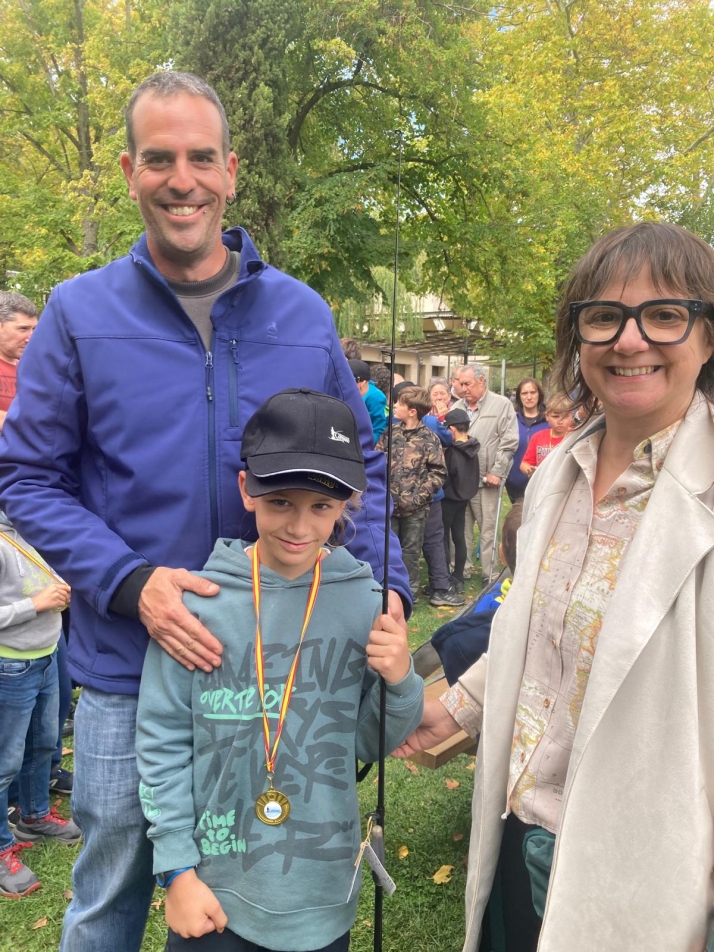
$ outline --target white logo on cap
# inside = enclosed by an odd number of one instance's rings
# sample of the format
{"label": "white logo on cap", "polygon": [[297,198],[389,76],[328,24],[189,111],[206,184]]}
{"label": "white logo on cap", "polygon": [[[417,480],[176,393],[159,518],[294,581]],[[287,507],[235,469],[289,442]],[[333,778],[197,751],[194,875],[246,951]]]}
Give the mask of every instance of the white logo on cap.
{"label": "white logo on cap", "polygon": [[350,444],[350,439],[346,436],[340,432],[335,430],[334,427],[331,427],[331,431],[330,440]]}

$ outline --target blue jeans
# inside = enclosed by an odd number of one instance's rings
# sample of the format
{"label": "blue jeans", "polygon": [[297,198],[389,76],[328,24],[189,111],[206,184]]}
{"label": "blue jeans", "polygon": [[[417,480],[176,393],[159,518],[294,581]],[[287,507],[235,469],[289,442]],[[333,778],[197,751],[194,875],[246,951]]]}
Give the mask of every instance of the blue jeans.
{"label": "blue jeans", "polygon": [[[64,635],[61,635],[57,645],[56,656],[59,689],[58,742],[52,756],[51,772],[61,765],[63,745],[62,729],[71,709],[72,695],[72,684],[67,663],[67,645]],[[16,805],[19,801],[19,776],[17,776],[10,785],[8,792],[8,801],[11,806]],[[29,729],[25,741],[25,757],[28,762],[32,762],[33,732]]]}
{"label": "blue jeans", "polygon": [[65,915],[60,952],[139,952],[153,892],[152,849],[147,834],[148,825],[143,816],[138,795],[139,781],[135,751],[135,732],[137,697],[108,694],[84,687],[75,714],[75,734],[74,784],[71,803],[73,818],[83,832],[84,844],[73,870],[72,883],[73,897]]}
{"label": "blue jeans", "polygon": [[[32,660],[0,658],[0,851],[8,848],[15,841],[7,823],[8,789],[13,779],[19,774],[19,802],[22,815],[26,818],[44,817],[49,811],[49,786],[52,754],[56,748],[59,698],[56,652],[43,658]],[[31,738],[31,743],[26,745],[26,738]]]}

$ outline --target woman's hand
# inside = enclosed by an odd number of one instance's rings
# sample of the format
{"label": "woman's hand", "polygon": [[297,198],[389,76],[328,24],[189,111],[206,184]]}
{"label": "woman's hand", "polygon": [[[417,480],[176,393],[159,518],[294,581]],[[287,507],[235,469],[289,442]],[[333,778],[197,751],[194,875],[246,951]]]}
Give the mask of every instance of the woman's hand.
{"label": "woman's hand", "polygon": [[445,416],[449,409],[449,405],[448,401],[441,399],[435,399],[432,403],[432,412],[441,420]]}
{"label": "woman's hand", "polygon": [[410,757],[415,752],[433,747],[461,731],[461,727],[438,699],[425,699],[422,721],[415,731],[393,752],[393,756],[401,759]]}
{"label": "woman's hand", "polygon": [[52,583],[35,596],[31,597],[37,613],[54,610],[59,611],[64,610],[69,605],[71,596],[71,587],[65,583]]}
{"label": "woman's hand", "polygon": [[210,888],[198,878],[193,868],[180,874],[171,882],[166,891],[165,914],[167,925],[176,933],[185,938],[198,937],[214,931],[223,932],[227,924],[227,918],[217,898]]}

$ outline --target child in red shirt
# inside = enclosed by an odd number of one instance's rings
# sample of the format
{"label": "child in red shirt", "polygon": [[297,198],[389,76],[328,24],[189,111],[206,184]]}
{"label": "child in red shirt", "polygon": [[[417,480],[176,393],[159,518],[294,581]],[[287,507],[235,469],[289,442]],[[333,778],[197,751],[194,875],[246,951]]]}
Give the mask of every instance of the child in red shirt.
{"label": "child in red shirt", "polygon": [[534,434],[531,438],[520,465],[521,471],[529,477],[534,473],[538,465],[543,461],[553,448],[560,443],[573,426],[573,419],[574,407],[566,393],[558,393],[548,399],[546,406],[546,419],[550,426],[550,430],[542,430]]}

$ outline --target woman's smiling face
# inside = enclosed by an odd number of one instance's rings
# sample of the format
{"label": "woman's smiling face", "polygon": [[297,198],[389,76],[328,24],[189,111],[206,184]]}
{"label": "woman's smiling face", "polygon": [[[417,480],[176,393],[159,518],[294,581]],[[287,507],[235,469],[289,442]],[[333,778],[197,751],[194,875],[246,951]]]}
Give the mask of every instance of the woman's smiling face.
{"label": "woman's smiling face", "polygon": [[[581,372],[588,386],[604,405],[608,426],[641,424],[648,435],[653,435],[683,416],[691,401],[702,365],[711,357],[714,349],[708,341],[707,326],[702,318],[695,320],[690,336],[682,343],[662,346],[647,343],[642,337],[633,318],[628,321],[619,339],[613,344],[602,346],[582,344],[579,351]],[[685,296],[670,288],[654,286],[648,267],[625,284],[615,281],[597,293],[598,300],[619,301],[628,306],[636,306],[645,301],[667,298],[679,298]]]}

